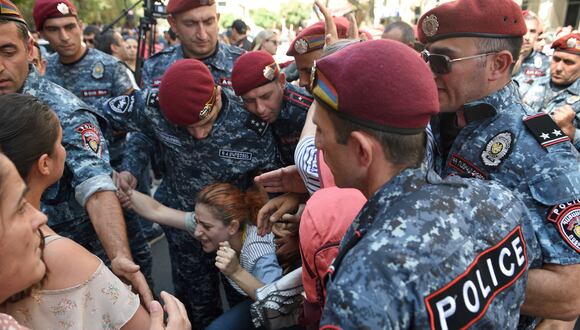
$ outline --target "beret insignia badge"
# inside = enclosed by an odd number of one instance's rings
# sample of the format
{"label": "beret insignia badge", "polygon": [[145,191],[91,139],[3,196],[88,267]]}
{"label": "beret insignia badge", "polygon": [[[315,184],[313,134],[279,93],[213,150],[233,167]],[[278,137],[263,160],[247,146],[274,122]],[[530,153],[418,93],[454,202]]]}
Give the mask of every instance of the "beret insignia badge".
{"label": "beret insignia badge", "polygon": [[575,38],[571,38],[567,40],[567,47],[570,48],[576,48],[577,43],[577,39]]}
{"label": "beret insignia badge", "polygon": [[63,15],[68,15],[70,14],[70,10],[68,6],[64,3],[59,3],[57,6],[57,10]]}
{"label": "beret insignia badge", "polygon": [[304,39],[303,38],[301,39],[296,41],[295,45],[294,46],[295,51],[299,54],[305,54],[308,50],[308,42]]}
{"label": "beret insignia badge", "polygon": [[276,74],[276,62],[265,67],[264,66],[263,75],[267,80],[271,81],[275,78]]}
{"label": "beret insignia badge", "polygon": [[439,23],[437,18],[434,14],[430,14],[432,15],[427,16],[422,23],[422,29],[426,36],[430,37],[434,36],[437,32],[439,27]]}

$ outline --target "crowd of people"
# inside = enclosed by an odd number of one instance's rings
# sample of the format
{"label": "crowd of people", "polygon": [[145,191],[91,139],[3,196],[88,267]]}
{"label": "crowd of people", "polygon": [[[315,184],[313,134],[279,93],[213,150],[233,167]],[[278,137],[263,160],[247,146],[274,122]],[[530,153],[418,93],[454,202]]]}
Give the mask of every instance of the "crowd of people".
{"label": "crowd of people", "polygon": [[[235,19],[228,34],[219,35],[219,16],[215,0],[168,0],[166,40],[146,52],[139,69],[137,31],[128,26],[106,30],[81,24],[76,7],[68,0],[35,0],[32,22],[27,22],[11,0],[0,1],[0,281],[0,329],[433,329],[573,329],[580,312],[580,301],[573,288],[580,273],[580,135],[575,132],[580,126],[580,32],[560,27],[550,44],[539,17],[511,0],[453,0],[424,12],[415,27],[401,21],[386,25],[380,40],[360,29],[352,14],[335,18],[321,1],[313,2],[324,19],[300,30],[287,49],[291,63],[276,63],[280,34],[267,29],[250,38],[247,24]],[[151,239],[162,232],[167,239],[175,294],[153,294]]]}

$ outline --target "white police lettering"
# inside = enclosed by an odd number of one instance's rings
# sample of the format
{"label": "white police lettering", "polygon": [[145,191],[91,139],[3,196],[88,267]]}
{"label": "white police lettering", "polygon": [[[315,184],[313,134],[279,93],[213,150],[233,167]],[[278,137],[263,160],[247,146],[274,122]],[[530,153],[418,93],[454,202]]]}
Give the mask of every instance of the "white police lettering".
{"label": "white police lettering", "polygon": [[565,243],[566,243],[577,252],[580,252],[580,200],[576,199],[575,200],[555,206],[548,212],[547,220],[551,222],[555,223],[557,229],[561,235]]}
{"label": "white police lettering", "polygon": [[496,295],[515,282],[525,271],[528,261],[525,249],[525,242],[519,225],[497,244],[478,255],[465,272],[440,289],[425,298],[425,303],[429,316],[432,329],[448,329],[450,325],[454,328],[467,328],[483,316],[489,305]]}
{"label": "white police lettering", "polygon": [[219,156],[223,158],[227,158],[231,159],[242,160],[250,161],[252,158],[252,153],[247,152],[235,151],[231,150],[219,149]]}

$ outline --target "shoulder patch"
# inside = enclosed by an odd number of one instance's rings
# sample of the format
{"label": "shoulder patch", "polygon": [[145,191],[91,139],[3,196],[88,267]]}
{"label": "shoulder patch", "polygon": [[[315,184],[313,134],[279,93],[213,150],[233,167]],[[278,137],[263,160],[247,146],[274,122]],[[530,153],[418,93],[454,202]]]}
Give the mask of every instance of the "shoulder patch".
{"label": "shoulder patch", "polygon": [[97,61],[93,66],[91,76],[95,79],[102,79],[104,75],[105,68],[103,62],[101,61]]}
{"label": "shoulder patch", "polygon": [[549,210],[547,218],[548,221],[554,223],[558,231],[566,243],[577,252],[580,253],[580,200],[577,199],[570,202],[554,206]]}
{"label": "shoulder patch", "polygon": [[446,329],[450,327],[458,329],[468,328],[483,316],[493,299],[501,292],[513,284],[526,271],[528,260],[525,243],[520,226],[518,226],[498,243],[479,254],[469,266],[467,270],[440,289],[424,298],[424,300],[432,329]]}
{"label": "shoulder patch", "polygon": [[96,126],[90,122],[86,122],[78,126],[75,130],[77,132],[81,135],[83,148],[91,151],[100,157],[102,153],[102,142],[100,133]]}
{"label": "shoulder patch", "polygon": [[548,114],[541,113],[536,115],[531,116],[524,118],[525,125],[542,147],[547,148],[554,145],[570,141],[570,140],[561,130],[553,120]]}
{"label": "shoulder patch", "polygon": [[251,114],[246,121],[245,126],[253,131],[260,136],[264,136],[266,132],[269,125],[270,124],[266,122]]}
{"label": "shoulder patch", "polygon": [[513,142],[514,134],[508,131],[500,133],[496,135],[488,141],[483,150],[480,157],[485,166],[490,167],[498,167],[505,159],[510,153],[513,147]]}
{"label": "shoulder patch", "polygon": [[108,101],[108,105],[111,109],[114,112],[122,114],[128,112],[132,112],[135,99],[134,100],[134,95],[129,96],[127,95],[123,95],[114,98]]}
{"label": "shoulder patch", "polygon": [[146,100],[146,105],[151,107],[158,108],[159,108],[159,102],[158,91],[154,90],[156,91],[149,90],[147,93]]}
{"label": "shoulder patch", "polygon": [[313,98],[297,93],[288,89],[286,89],[284,98],[287,100],[291,103],[302,107],[308,110],[313,102]]}

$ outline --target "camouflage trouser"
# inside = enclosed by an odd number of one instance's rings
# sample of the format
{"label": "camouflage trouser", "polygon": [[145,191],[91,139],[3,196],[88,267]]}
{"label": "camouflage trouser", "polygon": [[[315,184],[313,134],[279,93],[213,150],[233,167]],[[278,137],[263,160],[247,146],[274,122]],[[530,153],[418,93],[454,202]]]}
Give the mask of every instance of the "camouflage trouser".
{"label": "camouflage trouser", "polygon": [[168,243],[172,266],[172,273],[176,296],[184,303],[193,328],[203,329],[209,325],[211,321],[218,317],[222,311],[220,303],[218,280],[218,269],[214,266],[215,260],[215,256],[206,253],[201,249],[201,244],[190,235],[187,232],[168,227],[163,227]]}
{"label": "camouflage trouser", "polygon": [[[60,235],[71,239],[86,248],[87,250],[101,258],[105,264],[110,267],[110,262],[100,242],[97,237],[96,233],[92,224],[88,217],[84,217],[76,220],[51,226],[52,229]],[[139,219],[135,216],[125,216],[128,237],[132,255],[135,263],[139,265],[149,284],[153,291],[153,281],[151,276],[152,266],[152,256],[150,248],[144,236],[139,223]]]}

